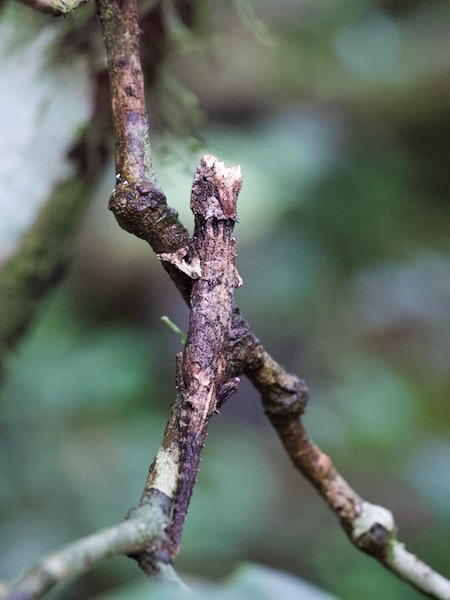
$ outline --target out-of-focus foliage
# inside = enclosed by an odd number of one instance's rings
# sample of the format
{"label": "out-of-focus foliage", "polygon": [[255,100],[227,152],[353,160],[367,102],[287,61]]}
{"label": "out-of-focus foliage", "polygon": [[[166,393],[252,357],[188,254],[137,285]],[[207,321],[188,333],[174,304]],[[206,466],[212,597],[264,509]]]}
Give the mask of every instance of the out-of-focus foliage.
{"label": "out-of-focus foliage", "polygon": [[[195,581],[189,582],[191,590],[195,592],[195,597],[202,600],[270,600],[282,597],[286,600],[297,600],[302,597],[311,600],[333,600],[337,598],[300,579],[269,568],[250,564],[242,564],[224,584],[214,585]],[[137,585],[133,583],[106,595],[97,596],[94,600],[186,600],[192,597],[192,591],[180,591],[146,582],[142,582]]]}
{"label": "out-of-focus foliage", "polygon": [[77,140],[80,127],[84,126],[91,113],[92,101],[92,91],[85,63],[82,58],[71,60],[70,70],[66,65],[49,65],[50,51],[58,42],[58,31],[42,17],[31,12],[20,17],[17,8],[11,6],[4,9],[3,17],[0,21],[0,54],[2,61],[0,72],[0,151],[2,158],[1,174],[3,183],[0,193],[0,203],[2,214],[0,222],[0,264],[13,252],[18,239],[32,223],[40,207],[50,196],[56,184],[68,178],[70,169],[67,153]]}
{"label": "out-of-focus foliage", "polygon": [[[228,163],[241,163],[244,176],[237,229],[238,265],[245,283],[236,296],[255,331],[278,360],[307,379],[311,396],[305,419],[313,438],[331,455],[342,473],[367,500],[392,508],[407,546],[448,577],[450,456],[448,399],[450,392],[450,208],[448,202],[450,183],[450,78],[450,4],[443,0],[396,1],[340,0],[335,2],[267,0],[250,4],[260,21],[252,28],[233,3],[211,2],[196,38],[177,14],[170,13],[172,52],[150,94],[157,173],[170,202],[189,224],[189,190],[195,166],[202,152],[213,152]],[[174,399],[174,354],[181,349],[179,339],[159,319],[165,313],[185,331],[188,313],[145,244],[120,230],[105,207],[115,176],[111,167],[98,175],[98,190],[81,236],[70,278],[47,302],[20,350],[11,359],[0,408],[1,578],[11,576],[56,546],[119,520],[138,499]],[[407,600],[421,597],[350,545],[334,517],[290,465],[263,416],[256,394],[242,381],[241,390],[212,422],[177,568],[203,578],[223,578],[245,559],[293,573],[347,600]],[[1,117],[21,140],[45,130],[47,104],[34,114],[32,125],[20,121],[20,106],[32,106],[44,83],[53,79],[52,102],[66,102],[77,72],[72,59],[81,52],[80,15],[58,20],[32,18],[29,8],[10,4],[0,13],[0,28],[17,31],[17,47],[1,50],[2,103],[22,85],[26,91]],[[66,140],[58,164],[41,165],[47,137],[39,140],[39,153],[11,143],[0,166],[18,165],[8,195],[16,219],[31,212],[30,197],[20,191],[32,187],[38,173],[49,183],[58,173],[67,178],[67,137],[88,117],[89,83],[70,104],[70,116],[54,112],[54,124]],[[131,561],[118,558],[52,595],[56,598],[138,598],[143,591],[130,581],[140,576]],[[46,44],[13,70],[12,57],[36,47],[47,28],[52,60],[45,70]],[[253,577],[266,583],[257,597],[287,597],[287,592],[272,592],[261,571]],[[99,34],[94,18],[82,24],[95,49]],[[150,39],[143,35],[143,53],[149,62]],[[216,597],[243,597],[228,589]],[[297,595],[314,599],[313,592],[299,590]],[[54,68],[64,39],[64,56]]]}

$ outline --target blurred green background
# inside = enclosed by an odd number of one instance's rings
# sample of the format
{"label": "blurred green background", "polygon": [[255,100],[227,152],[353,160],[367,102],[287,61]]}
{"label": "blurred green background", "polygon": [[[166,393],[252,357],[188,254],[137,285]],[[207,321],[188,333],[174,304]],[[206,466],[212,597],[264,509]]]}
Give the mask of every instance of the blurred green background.
{"label": "blurred green background", "polygon": [[[165,2],[156,22],[153,2],[143,2],[143,59],[146,66],[157,176],[170,201],[190,228],[189,193],[196,164],[203,153],[213,153],[228,164],[241,163],[244,176],[236,231],[239,270],[245,282],[236,297],[257,335],[278,361],[305,378],[311,391],[305,421],[311,435],[364,498],[392,509],[406,546],[449,578],[450,496],[450,244],[450,2],[433,0],[232,1],[198,2],[194,13],[185,10],[188,3]],[[174,398],[174,361],[181,342],[159,319],[164,314],[186,330],[188,313],[147,244],[120,230],[106,206],[114,181],[111,126],[97,124],[98,106],[107,106],[101,39],[92,3],[63,19],[44,17],[19,4],[5,1],[0,10],[0,148],[1,202],[0,254],[5,261],[56,184],[73,176],[81,139],[86,171],[93,172],[92,200],[76,245],[75,258],[66,281],[47,298],[22,345],[10,356],[0,407],[0,578],[8,578],[58,546],[121,520],[129,508],[137,504]],[[320,498],[291,466],[264,416],[256,392],[243,380],[239,392],[212,422],[176,568],[193,577],[219,582],[245,560],[293,574],[344,600],[408,600],[422,597],[352,546]],[[106,600],[144,598],[146,584],[132,561],[117,557],[48,597],[66,600],[97,597]],[[224,597],[269,598],[288,596],[280,575],[278,591]],[[165,31],[164,58],[155,57],[161,49],[151,32],[157,25]],[[323,598],[305,587],[296,597]]]}

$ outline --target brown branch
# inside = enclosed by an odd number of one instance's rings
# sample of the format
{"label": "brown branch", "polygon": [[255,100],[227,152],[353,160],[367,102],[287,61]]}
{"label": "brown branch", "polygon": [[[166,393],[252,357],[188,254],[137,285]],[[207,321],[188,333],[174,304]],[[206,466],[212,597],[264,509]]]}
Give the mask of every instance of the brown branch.
{"label": "brown branch", "polygon": [[143,496],[143,502],[156,490],[167,495],[172,501],[172,521],[168,531],[169,537],[168,555],[173,558],[178,552],[184,522],[195,481],[209,418],[226,398],[237,389],[236,379],[229,380],[227,358],[233,303],[233,290],[241,282],[235,267],[235,242],[232,234],[236,218],[236,200],[243,180],[238,166],[228,170],[212,156],[205,156],[197,167],[191,198],[191,206],[195,216],[195,232],[190,246],[182,253],[160,255],[161,260],[169,261],[193,277],[190,319],[187,341],[183,353],[177,357],[177,378],[178,400],[166,429],[163,443],[151,468]]}
{"label": "brown branch", "polygon": [[[398,565],[398,543],[395,539],[395,526],[390,512],[363,501],[338,473],[327,456],[315,445],[310,442],[304,431],[300,418],[306,404],[307,392],[304,382],[296,376],[289,374],[267,354],[241,314],[238,307],[234,305],[229,352],[229,377],[245,373],[261,393],[265,411],[276,430],[294,464],[315,487],[337,515],[350,538],[358,548],[372,555],[395,574],[406,580],[418,589],[437,598],[449,598],[448,589],[450,583],[427,567],[421,570],[423,577],[417,579],[412,564],[418,566],[418,561],[404,560]],[[105,37],[111,83],[114,121],[117,139],[116,163],[118,183],[110,201],[110,207],[122,227],[150,243],[155,252],[172,254],[171,260],[163,263],[185,300],[189,300],[191,288],[192,262],[181,270],[176,267],[187,245],[188,235],[172,210],[167,206],[165,197],[157,185],[151,163],[147,121],[138,45],[138,20],[135,0],[98,0],[99,13]],[[167,468],[164,454],[155,460],[148,484],[150,490],[156,473],[160,482],[169,474],[169,492],[179,494],[178,463]],[[180,525],[175,525],[172,533],[177,546],[185,508],[183,502],[178,503]],[[179,388],[183,397],[184,373],[179,379]],[[169,422],[165,440],[169,441],[172,426]],[[184,460],[189,460],[189,453],[184,449]],[[199,423],[200,431],[203,431],[203,422]],[[196,472],[196,462],[190,472]],[[191,475],[187,487],[191,490]],[[176,447],[180,440],[175,435]]]}
{"label": "brown branch", "polygon": [[[149,122],[145,103],[144,84],[139,51],[139,26],[137,0],[97,0],[97,8],[105,42],[112,101],[112,115],[116,139],[115,161],[116,165],[116,186],[110,199],[109,206],[121,227],[148,242],[156,253],[172,253],[189,244],[189,234],[177,218],[177,212],[167,206],[165,195],[157,184],[152,163],[149,135]],[[168,262],[164,266],[187,302],[190,296],[191,279]]]}
{"label": "brown branch", "polygon": [[441,600],[450,600],[450,581],[437,573],[415,556],[407,551],[397,539],[397,529],[392,513],[383,507],[372,504],[362,499],[337,471],[329,457],[309,439],[303,427],[301,418],[305,408],[307,399],[307,390],[302,381],[294,375],[288,374],[267,354],[263,359],[264,368],[249,373],[260,392],[265,412],[279,436],[288,455],[298,470],[307,478],[338,517],[351,542],[360,550],[372,556],[391,572],[425,594]]}
{"label": "brown branch", "polygon": [[[139,55],[139,26],[136,0],[97,0],[98,13],[105,41],[112,101],[112,115],[116,138],[116,186],[108,204],[121,228],[148,242],[156,254],[173,254],[189,245],[189,233],[178,219],[177,213],[167,205],[166,197],[157,183],[152,163],[149,133],[149,122],[146,109],[143,76]],[[236,305],[233,310],[231,373],[237,375],[256,363],[261,363],[257,356],[257,347],[262,352],[262,347]],[[185,300],[189,305],[192,286],[191,277],[167,260],[162,264]]]}
{"label": "brown branch", "polygon": [[[202,168],[213,169],[204,183],[210,191],[205,192],[199,179],[193,195],[193,206],[198,222],[193,242],[189,246],[189,237],[157,184],[152,166],[142,72],[139,54],[139,30],[136,0],[97,0],[98,11],[105,39],[111,87],[113,120],[116,134],[116,187],[110,200],[110,207],[122,227],[148,242],[156,253],[163,254],[164,266],[186,300],[193,299],[188,343],[177,367],[179,402],[167,427],[162,446],[152,466],[142,500],[142,508],[162,497],[171,505],[173,519],[167,530],[147,539],[144,552],[131,543],[120,546],[120,551],[134,554],[146,572],[162,573],[178,550],[182,527],[197,472],[199,457],[208,421],[218,402],[235,388],[236,381],[230,378],[244,372],[261,393],[265,411],[295,465],[316,488],[339,518],[350,539],[360,549],[373,556],[394,573],[425,593],[437,598],[450,600],[450,583],[403,549],[396,539],[396,528],[390,511],[363,501],[334,468],[329,457],[308,439],[300,419],[308,397],[306,387],[298,377],[289,374],[266,353],[236,306],[231,310],[232,290],[237,281],[234,268],[234,244],[231,233],[235,218],[235,198],[239,186],[237,172],[225,174],[230,183],[224,196],[215,191],[221,187],[215,172],[218,163],[206,161]],[[228,258],[216,273],[216,260],[204,260],[205,255],[218,260],[223,251]],[[45,0],[25,0],[38,5],[56,7],[58,3]],[[214,198],[217,212],[208,212],[210,205],[199,201]],[[92,555],[95,559],[112,554],[100,552]],[[191,284],[199,266],[202,275]],[[216,249],[220,238],[225,245],[221,250]],[[231,334],[227,348],[230,318],[232,319]]]}

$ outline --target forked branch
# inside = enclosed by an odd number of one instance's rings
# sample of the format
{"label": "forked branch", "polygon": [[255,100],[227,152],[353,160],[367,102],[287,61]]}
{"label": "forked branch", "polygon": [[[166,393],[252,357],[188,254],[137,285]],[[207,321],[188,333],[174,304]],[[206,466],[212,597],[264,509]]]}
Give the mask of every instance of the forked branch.
{"label": "forked branch", "polygon": [[[307,388],[303,381],[295,375],[288,374],[264,349],[235,305],[233,310],[232,328],[229,352],[230,377],[246,374],[261,394],[265,411],[280,437],[291,459],[304,476],[311,482],[339,518],[345,530],[354,544],[360,549],[376,558],[387,568],[423,592],[437,598],[450,599],[450,582],[416,559],[410,560],[408,555],[397,550],[401,547],[395,536],[396,530],[392,517],[387,510],[365,503],[337,472],[328,456],[309,440],[304,431],[301,419],[307,400]],[[133,183],[137,192],[126,200],[119,194],[120,202],[113,196],[110,206],[121,226],[131,233],[148,241],[155,251],[173,254],[183,251],[185,230],[161,198],[158,202],[148,202],[145,188],[140,188]],[[164,264],[185,299],[189,297],[191,282],[185,270],[174,269]],[[100,0],[99,7],[107,5],[120,17],[116,0]],[[138,156],[136,148],[129,145],[124,151]],[[111,39],[120,34],[120,29],[109,30]],[[124,121],[118,122],[116,110],[116,129],[127,125]],[[115,39],[111,47],[118,46],[121,40]],[[145,107],[144,95],[140,100],[141,107]],[[127,0],[130,10],[135,0]],[[113,105],[117,102],[113,85]],[[175,219],[169,223],[167,219],[169,215]],[[160,226],[162,219],[166,219],[164,226]],[[115,73],[109,73],[113,82]]]}
{"label": "forked branch", "polygon": [[233,306],[233,290],[241,281],[235,267],[235,241],[232,234],[236,218],[236,203],[242,180],[239,166],[229,170],[212,156],[205,156],[199,164],[192,189],[191,204],[195,217],[195,234],[182,259],[181,253],[160,256],[161,260],[174,262],[178,268],[189,269],[194,280],[192,288],[190,322],[187,341],[183,353],[177,357],[177,384],[178,398],[167,426],[162,444],[151,467],[139,507],[131,511],[123,523],[78,541],[45,558],[10,585],[3,594],[0,588],[0,597],[6,600],[32,600],[40,597],[64,579],[82,572],[99,560],[119,554],[126,554],[136,559],[143,570],[161,580],[182,585],[171,565],[171,560],[178,553],[184,521],[195,482],[209,418],[237,388],[238,378],[229,379],[227,357]]}
{"label": "forked branch", "polygon": [[[239,172],[222,170],[222,180],[217,174],[218,162],[207,157],[197,171],[196,184],[206,186],[203,191],[193,195],[193,207],[197,220],[195,237],[190,245],[186,229],[181,225],[157,184],[152,167],[142,74],[139,55],[139,30],[136,0],[98,0],[97,6],[104,34],[111,85],[113,118],[116,134],[116,186],[109,205],[122,228],[150,243],[186,301],[191,300],[191,317],[188,342],[177,366],[178,403],[167,426],[162,446],[151,468],[140,508],[163,506],[156,535],[150,522],[145,545],[136,546],[134,542],[95,554],[96,559],[120,552],[132,553],[146,573],[162,573],[178,550],[185,515],[197,472],[199,456],[208,420],[218,403],[234,390],[237,376],[244,372],[261,393],[264,409],[295,466],[314,486],[339,518],[348,536],[358,548],[374,557],[392,572],[426,594],[441,600],[450,600],[450,582],[405,550],[396,539],[395,523],[389,510],[366,503],[338,473],[328,456],[310,441],[303,428],[301,417],[307,402],[307,389],[302,379],[288,373],[265,351],[236,306],[232,306],[232,291],[238,280],[234,266],[234,244],[231,234],[235,218],[235,200],[240,184]],[[218,190],[225,179],[228,191],[222,198]],[[210,172],[203,181],[202,169]],[[223,244],[219,251],[217,232]],[[218,308],[209,305],[212,297]],[[212,357],[211,364],[203,359]]]}

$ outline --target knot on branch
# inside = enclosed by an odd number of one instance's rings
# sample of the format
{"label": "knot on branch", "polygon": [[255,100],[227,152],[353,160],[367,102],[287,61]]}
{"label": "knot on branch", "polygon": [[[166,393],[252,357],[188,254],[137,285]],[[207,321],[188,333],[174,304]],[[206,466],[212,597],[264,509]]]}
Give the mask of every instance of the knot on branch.
{"label": "knot on branch", "polygon": [[266,414],[271,420],[288,421],[299,418],[304,412],[308,398],[308,389],[305,382],[294,374],[288,374],[261,346],[256,354],[255,367],[244,370],[246,374],[261,394],[263,406]]}
{"label": "knot on branch", "polygon": [[108,207],[113,213],[119,225],[125,230],[148,242],[156,253],[173,252],[188,244],[189,238],[188,232],[179,224],[177,212],[167,206],[165,195],[155,183],[149,182],[145,184],[132,182],[123,179],[119,173],[116,177],[117,184],[111,195]]}
{"label": "knot on branch", "polygon": [[395,537],[396,531],[395,523],[391,512],[383,507],[363,501],[361,505],[360,514],[355,519],[352,524],[351,539],[359,549],[373,556],[385,556],[389,542]]}
{"label": "knot on branch", "polygon": [[276,378],[269,386],[262,389],[262,401],[265,412],[271,420],[293,420],[298,418],[304,413],[308,397],[308,389],[305,382],[301,379],[294,375],[285,373]]}
{"label": "knot on branch", "polygon": [[112,211],[121,227],[127,231],[143,239],[147,239],[148,235],[148,213],[155,210],[162,204],[166,204],[166,199],[164,194],[158,186],[143,186],[126,180],[122,180],[120,175],[117,175],[118,182],[110,198],[108,208]]}
{"label": "knot on branch", "polygon": [[295,376],[291,375],[289,385],[285,385],[277,383],[273,385],[262,393],[262,399],[265,413],[272,419],[290,420],[299,418],[304,413],[308,397],[308,389],[305,382]]}

